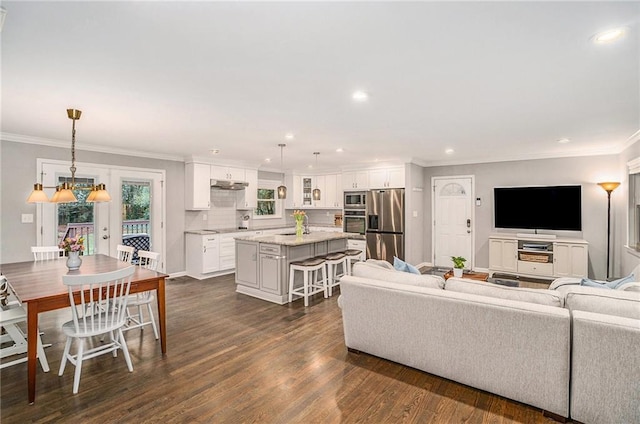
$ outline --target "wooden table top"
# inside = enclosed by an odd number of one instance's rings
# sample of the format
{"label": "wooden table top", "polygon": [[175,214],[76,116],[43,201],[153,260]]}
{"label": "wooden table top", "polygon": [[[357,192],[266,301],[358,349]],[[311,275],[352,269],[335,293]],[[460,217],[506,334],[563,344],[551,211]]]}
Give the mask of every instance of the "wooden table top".
{"label": "wooden table top", "polygon": [[[68,290],[62,281],[62,275],[86,275],[113,271],[131,266],[130,264],[102,254],[87,256],[82,256],[82,265],[78,271],[69,271],[66,266],[66,258],[42,261],[32,261],[4,264],[0,265],[0,272],[4,274],[20,300],[24,303],[58,297],[62,294],[68,296]],[[141,282],[156,279],[166,275],[137,266],[131,281]]]}
{"label": "wooden table top", "polygon": [[[489,275],[488,273],[476,272],[463,272],[462,278],[475,280],[480,281],[484,281],[484,282],[488,281]],[[444,276],[445,280],[454,276],[452,271],[448,271]]]}

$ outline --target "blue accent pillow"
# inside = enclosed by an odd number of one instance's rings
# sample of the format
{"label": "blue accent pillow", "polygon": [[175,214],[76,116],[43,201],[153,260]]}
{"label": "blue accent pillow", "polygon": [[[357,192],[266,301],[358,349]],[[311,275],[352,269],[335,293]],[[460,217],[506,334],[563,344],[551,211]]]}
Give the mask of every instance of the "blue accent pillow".
{"label": "blue accent pillow", "polygon": [[396,270],[415,274],[420,275],[421,275],[420,271],[414,266],[405,262],[394,256],[394,267]]}
{"label": "blue accent pillow", "polygon": [[581,286],[601,288],[608,289],[616,289],[623,284],[630,282],[634,282],[635,278],[633,274],[630,274],[629,276],[616,280],[609,282],[600,282],[586,278],[582,279],[580,283]]}

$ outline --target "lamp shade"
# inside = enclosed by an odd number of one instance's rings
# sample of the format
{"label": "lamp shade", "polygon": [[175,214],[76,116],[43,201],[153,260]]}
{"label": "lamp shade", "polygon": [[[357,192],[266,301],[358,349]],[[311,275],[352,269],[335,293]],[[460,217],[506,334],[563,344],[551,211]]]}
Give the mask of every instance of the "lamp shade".
{"label": "lamp shade", "polygon": [[320,189],[317,188],[313,190],[312,193],[313,200],[321,200],[321,193]]}
{"label": "lamp shade", "polygon": [[77,202],[77,199],[70,188],[62,188],[58,193],[57,191],[57,196],[55,200],[55,203],[70,203]]}
{"label": "lamp shade", "polygon": [[107,192],[105,184],[98,184],[91,192],[87,199],[87,202],[106,202],[111,201],[111,198],[108,192]]}
{"label": "lamp shade", "polygon": [[603,189],[609,193],[613,192],[620,184],[620,182],[601,182],[597,184],[603,188]]}
{"label": "lamp shade", "polygon": [[43,188],[42,184],[38,183],[36,183],[33,190],[29,196],[27,200],[27,203],[47,203],[50,201],[49,200],[46,194],[43,190]]}
{"label": "lamp shade", "polygon": [[278,199],[286,199],[287,190],[286,186],[282,185],[280,186],[278,186],[277,191]]}

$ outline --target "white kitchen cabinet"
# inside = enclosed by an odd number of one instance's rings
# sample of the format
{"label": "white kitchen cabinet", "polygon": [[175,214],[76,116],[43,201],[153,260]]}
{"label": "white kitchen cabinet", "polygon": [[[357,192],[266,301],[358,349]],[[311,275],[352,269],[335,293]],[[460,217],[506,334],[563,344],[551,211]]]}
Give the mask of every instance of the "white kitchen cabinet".
{"label": "white kitchen cabinet", "polygon": [[554,274],[558,277],[568,277],[585,278],[588,274],[588,245],[586,243],[563,243],[559,242],[554,244],[554,251],[553,255],[554,261]]}
{"label": "white kitchen cabinet", "polygon": [[489,243],[489,267],[491,271],[512,272],[517,272],[517,260],[518,256],[517,251],[517,241],[510,239],[496,239],[490,238]]}
{"label": "white kitchen cabinet", "polygon": [[189,276],[200,279],[206,278],[205,274],[216,272],[220,270],[219,243],[219,234],[202,235],[196,234],[186,234],[186,271]]}
{"label": "white kitchen cabinet", "polygon": [[237,200],[237,205],[236,209],[241,210],[251,210],[257,208],[257,199],[258,177],[258,171],[253,169],[246,169],[244,181],[248,182],[248,186],[243,190],[238,191]]}
{"label": "white kitchen cabinet", "polygon": [[245,181],[245,169],[220,165],[211,165],[211,179],[221,180],[238,181]]}
{"label": "white kitchen cabinet", "polygon": [[302,187],[301,176],[292,174],[287,174],[285,177],[285,185],[287,188],[287,196],[285,200],[285,209],[294,209],[302,207]]}
{"label": "white kitchen cabinet", "polygon": [[365,170],[360,171],[350,171],[342,173],[342,186],[344,191],[356,191],[365,190],[369,189],[369,172]]}
{"label": "white kitchen cabinet", "polygon": [[370,170],[369,173],[369,188],[372,189],[397,188],[405,188],[405,172],[404,167],[394,167],[392,168],[385,168]]}
{"label": "white kitchen cabinet", "polygon": [[225,234],[221,234],[219,238],[219,270],[229,270],[235,268],[235,237],[242,234],[240,233],[227,233]]}
{"label": "white kitchen cabinet", "polygon": [[210,209],[210,165],[201,163],[187,163],[185,166],[185,209],[190,210],[206,210]]}
{"label": "white kitchen cabinet", "polygon": [[343,208],[343,198],[342,179],[340,174],[328,174],[323,176],[324,178],[324,188],[322,192],[322,196],[324,201],[323,206],[327,208]]}

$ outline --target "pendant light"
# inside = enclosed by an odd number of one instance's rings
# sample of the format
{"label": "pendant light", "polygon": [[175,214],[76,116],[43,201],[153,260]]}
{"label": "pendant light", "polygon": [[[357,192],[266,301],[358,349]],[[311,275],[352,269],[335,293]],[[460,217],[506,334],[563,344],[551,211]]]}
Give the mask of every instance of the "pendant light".
{"label": "pendant light", "polygon": [[[317,185],[318,178],[315,178],[316,183],[316,187],[312,192],[312,194],[313,200],[317,200],[315,201],[321,200],[321,192]],[[314,152],[313,154],[315,155],[316,159],[316,171],[318,167],[318,154],[319,156],[320,152]]]}
{"label": "pendant light", "polygon": [[[77,202],[77,199],[72,190],[90,190],[91,192],[85,201],[90,202],[107,202],[112,199],[106,189],[105,184],[91,185],[75,184],[75,177],[76,168],[75,163],[75,122],[81,118],[82,111],[74,109],[67,109],[68,118],[72,120],[72,124],[71,165],[70,169],[71,173],[71,183],[65,182],[55,187],[44,187],[41,182],[34,184],[34,189],[28,198],[26,203],[44,203],[48,202],[55,203],[68,203]],[[42,188],[57,188],[50,201],[47,197]]]}
{"label": "pendant light", "polygon": [[[277,187],[277,193],[278,199],[286,199],[287,189],[286,187],[283,182],[283,184]],[[283,175],[283,179],[284,177],[283,162],[283,148],[287,145],[282,143],[277,145],[280,147],[281,153],[281,171]]]}

